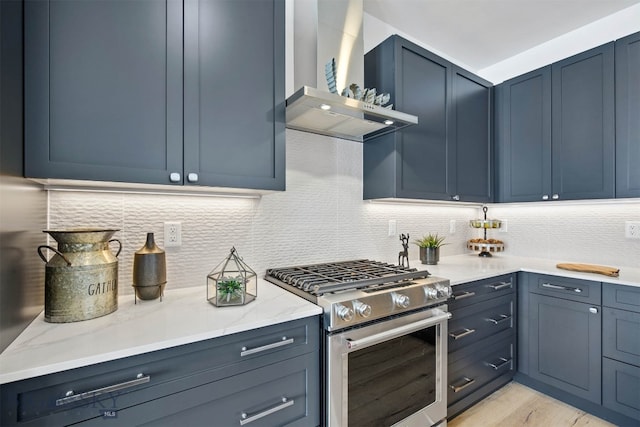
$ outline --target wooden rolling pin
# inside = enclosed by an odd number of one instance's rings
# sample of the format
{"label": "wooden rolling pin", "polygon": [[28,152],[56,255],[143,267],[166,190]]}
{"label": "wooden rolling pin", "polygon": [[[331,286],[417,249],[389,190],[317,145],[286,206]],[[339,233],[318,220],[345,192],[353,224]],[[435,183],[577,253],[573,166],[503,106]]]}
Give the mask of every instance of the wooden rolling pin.
{"label": "wooden rolling pin", "polygon": [[557,263],[557,268],[574,271],[592,273],[600,274],[613,277],[618,277],[620,269],[616,268],[607,266],[595,265],[576,263]]}

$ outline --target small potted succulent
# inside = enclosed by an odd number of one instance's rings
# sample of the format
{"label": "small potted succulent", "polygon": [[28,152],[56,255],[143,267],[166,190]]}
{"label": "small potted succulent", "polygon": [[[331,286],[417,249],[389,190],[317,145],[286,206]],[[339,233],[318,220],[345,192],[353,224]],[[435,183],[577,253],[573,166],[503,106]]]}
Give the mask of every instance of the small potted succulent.
{"label": "small potted succulent", "polygon": [[437,233],[433,234],[429,233],[421,238],[413,241],[420,249],[420,259],[422,264],[432,265],[436,265],[439,260],[439,248],[447,243],[444,243],[445,237],[440,237]]}
{"label": "small potted succulent", "polygon": [[244,285],[242,277],[238,276],[239,277],[223,277],[217,284],[217,300],[219,305],[236,305],[241,304],[244,291]]}

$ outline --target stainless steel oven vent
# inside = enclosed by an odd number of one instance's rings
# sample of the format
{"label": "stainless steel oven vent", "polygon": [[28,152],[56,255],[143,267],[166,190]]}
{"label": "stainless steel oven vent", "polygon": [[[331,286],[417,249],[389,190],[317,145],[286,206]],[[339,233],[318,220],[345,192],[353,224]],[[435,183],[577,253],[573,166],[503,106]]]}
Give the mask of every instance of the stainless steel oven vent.
{"label": "stainless steel oven vent", "polygon": [[316,89],[304,86],[287,99],[287,127],[294,129],[361,142],[368,138],[395,131],[418,122],[417,117],[404,113]]}

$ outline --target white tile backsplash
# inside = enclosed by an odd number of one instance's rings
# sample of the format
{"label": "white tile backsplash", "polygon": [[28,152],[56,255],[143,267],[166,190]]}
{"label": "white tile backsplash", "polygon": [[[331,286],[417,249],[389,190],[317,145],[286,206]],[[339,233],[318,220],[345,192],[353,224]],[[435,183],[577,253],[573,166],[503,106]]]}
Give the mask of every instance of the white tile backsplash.
{"label": "white tile backsplash", "polygon": [[[466,239],[481,236],[481,231],[468,228],[468,221],[483,214],[479,207],[374,203],[362,200],[362,144],[287,129],[287,176],[286,191],[251,199],[147,194],[49,191],[49,228],[106,227],[120,229],[114,237],[122,241],[123,249],[119,257],[119,290],[121,294],[133,294],[131,283],[133,255],[144,244],[147,232],[154,232],[157,244],[164,248],[163,221],[182,221],[182,247],[166,248],[168,288],[201,286],[205,295],[206,275],[225,257],[232,246],[260,276],[270,267],[362,258],[396,262],[401,247],[398,236],[387,237],[389,219],[396,219],[398,233],[409,233],[412,240],[430,232],[436,232],[447,237],[447,245],[442,248],[441,256],[466,253]],[[508,205],[490,205],[489,217],[509,220],[508,233],[490,232],[491,236],[505,241],[507,254],[622,266],[640,266],[640,240],[624,239],[624,220],[640,220],[640,199],[631,203],[591,204],[565,206],[556,204]],[[449,234],[449,223],[453,218],[457,224],[456,234]],[[410,259],[418,259],[418,248],[411,244]]]}

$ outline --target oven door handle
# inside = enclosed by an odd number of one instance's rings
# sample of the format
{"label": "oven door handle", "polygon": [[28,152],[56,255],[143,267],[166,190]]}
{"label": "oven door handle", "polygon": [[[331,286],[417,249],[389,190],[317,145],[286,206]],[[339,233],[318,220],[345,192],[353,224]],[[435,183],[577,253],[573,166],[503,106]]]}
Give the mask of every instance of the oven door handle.
{"label": "oven door handle", "polygon": [[429,327],[448,320],[452,316],[450,312],[441,312],[439,314],[432,317],[395,328],[379,333],[359,339],[354,340],[347,338],[346,341],[346,345],[348,349],[352,350],[376,344]]}

